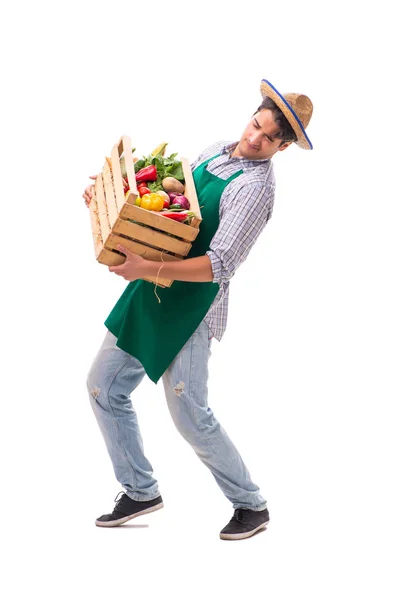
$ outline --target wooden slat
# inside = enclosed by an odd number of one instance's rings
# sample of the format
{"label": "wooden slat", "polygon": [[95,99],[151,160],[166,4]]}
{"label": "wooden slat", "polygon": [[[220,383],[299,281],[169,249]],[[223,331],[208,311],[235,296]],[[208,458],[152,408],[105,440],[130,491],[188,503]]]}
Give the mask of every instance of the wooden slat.
{"label": "wooden slat", "polygon": [[118,217],[118,213],[114,191],[114,189],[111,172],[108,163],[106,162],[103,168],[103,184],[104,188],[110,227],[112,227]]}
{"label": "wooden slat", "polygon": [[128,203],[132,205],[136,205],[136,200],[138,196],[131,193],[129,189],[129,195],[126,195],[125,198],[125,203]]}
{"label": "wooden slat", "polygon": [[123,189],[122,174],[119,160],[118,143],[113,148],[111,153],[112,167],[114,188],[118,213],[120,211],[125,202],[125,197]]}
{"label": "wooden slat", "polygon": [[192,242],[197,237],[199,230],[196,228],[174,221],[155,212],[149,211],[133,205],[128,202],[124,204],[119,216],[123,219],[132,219],[166,232],[178,236],[187,241]]}
{"label": "wooden slat", "polygon": [[[99,263],[109,266],[116,266],[124,263],[125,257],[110,250],[103,248],[97,259]],[[172,280],[164,279],[166,278],[158,277],[158,285],[161,287],[168,287],[172,284]],[[145,278],[145,280],[152,283],[156,283],[156,278]]]}
{"label": "wooden slat", "polygon": [[182,258],[165,253],[161,251],[127,239],[111,233],[106,242],[106,248],[117,250],[117,245],[121,244],[129,250],[149,260],[164,262],[179,261],[183,260]]}
{"label": "wooden slat", "polygon": [[188,198],[190,205],[190,210],[195,213],[196,217],[193,218],[190,226],[193,227],[198,228],[201,222],[201,214],[194,182],[193,177],[188,159],[181,157],[182,167],[185,179],[185,188],[184,195]]}
{"label": "wooden slat", "polygon": [[148,228],[120,219],[117,220],[113,228],[113,233],[122,234],[156,248],[163,249],[172,252],[181,256],[186,256],[189,252],[191,247],[190,243],[178,240],[165,234],[157,232]]}
{"label": "wooden slat", "polygon": [[110,232],[110,227],[105,197],[103,185],[103,180],[102,176],[97,176],[95,184],[95,191],[97,200],[98,208],[98,212],[102,237],[103,240],[106,240]]}
{"label": "wooden slat", "polygon": [[125,257],[112,251],[107,249],[108,248],[103,248],[101,252],[97,258],[97,261],[104,265],[111,266],[115,266],[119,265],[123,263],[125,259]]}
{"label": "wooden slat", "polygon": [[95,190],[94,191],[93,196],[90,202],[89,207],[92,233],[95,253],[96,259],[103,248],[103,244],[101,232],[100,223],[98,212],[98,207]]}
{"label": "wooden slat", "polygon": [[[121,139],[125,160],[125,164],[127,172],[128,181],[131,193],[137,198],[138,194],[137,189],[136,179],[134,170],[131,141],[128,136],[123,136]],[[120,143],[119,148],[122,147]]]}

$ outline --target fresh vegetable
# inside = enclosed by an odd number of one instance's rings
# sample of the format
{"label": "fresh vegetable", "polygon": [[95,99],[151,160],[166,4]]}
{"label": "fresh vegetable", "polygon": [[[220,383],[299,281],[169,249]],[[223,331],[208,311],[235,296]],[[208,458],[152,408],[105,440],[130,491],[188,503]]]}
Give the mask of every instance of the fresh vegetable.
{"label": "fresh vegetable", "polygon": [[151,190],[147,187],[145,186],[141,186],[143,187],[138,188],[138,192],[141,197],[142,197],[147,194],[151,194]]}
{"label": "fresh vegetable", "polygon": [[135,174],[137,173],[142,169],[151,165],[155,166],[157,170],[157,179],[153,181],[148,180],[148,186],[152,192],[157,192],[163,189],[162,180],[168,176],[173,177],[182,182],[184,182],[184,176],[181,162],[176,159],[177,154],[172,154],[168,157],[164,157],[160,154],[156,155],[157,156],[149,155],[138,160],[134,165]]}
{"label": "fresh vegetable", "polygon": [[[149,189],[148,186],[147,182],[138,182],[137,185],[138,194],[142,195],[144,194],[140,191],[144,188]],[[147,193],[149,193],[148,191]]]}
{"label": "fresh vegetable", "polygon": [[166,148],[168,144],[169,143],[163,142],[152,151],[151,154],[153,156],[157,156],[159,155],[164,156],[165,154]]}
{"label": "fresh vegetable", "polygon": [[162,186],[167,193],[169,192],[182,193],[184,192],[184,185],[174,177],[167,177],[162,180]]}
{"label": "fresh vegetable", "polygon": [[186,196],[180,195],[179,196],[175,196],[173,203],[174,206],[178,206],[184,209],[188,210],[190,209],[190,205],[189,201]]}
{"label": "fresh vegetable", "polygon": [[143,182],[156,181],[157,179],[157,170],[155,166],[153,165],[148,165],[150,166],[140,169],[136,174],[136,181],[138,182],[145,181]]}
{"label": "fresh vegetable", "polygon": [[168,208],[170,204],[170,199],[167,193],[163,191],[158,191],[157,194],[161,196],[164,200],[164,208]]}
{"label": "fresh vegetable", "polygon": [[178,196],[182,195],[183,194],[173,193],[175,192],[172,192],[168,193],[168,195],[170,199],[171,203],[173,203],[174,199]]}
{"label": "fresh vegetable", "polygon": [[137,201],[134,203],[144,209],[152,211],[156,211],[158,212],[162,210],[164,205],[164,199],[156,193],[145,194],[141,199],[137,199],[140,201],[139,205]]}
{"label": "fresh vegetable", "polygon": [[160,213],[164,216],[176,221],[181,222],[185,221],[187,217],[187,215],[182,212],[172,212],[170,213]]}
{"label": "fresh vegetable", "polygon": [[179,222],[190,221],[195,215],[196,214],[192,212],[183,210],[185,211],[162,211],[160,214],[166,217]]}

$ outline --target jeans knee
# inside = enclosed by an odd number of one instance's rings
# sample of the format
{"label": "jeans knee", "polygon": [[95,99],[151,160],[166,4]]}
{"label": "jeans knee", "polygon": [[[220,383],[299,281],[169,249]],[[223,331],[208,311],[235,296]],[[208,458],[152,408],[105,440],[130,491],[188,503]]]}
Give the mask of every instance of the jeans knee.
{"label": "jeans knee", "polygon": [[86,386],[90,396],[93,400],[97,401],[100,395],[101,391],[102,383],[96,375],[96,371],[92,368],[91,368],[87,376],[86,382]]}
{"label": "jeans knee", "polygon": [[89,391],[91,395],[92,398],[97,401],[100,395],[101,391],[101,389],[97,386],[93,386],[95,387],[91,387]]}

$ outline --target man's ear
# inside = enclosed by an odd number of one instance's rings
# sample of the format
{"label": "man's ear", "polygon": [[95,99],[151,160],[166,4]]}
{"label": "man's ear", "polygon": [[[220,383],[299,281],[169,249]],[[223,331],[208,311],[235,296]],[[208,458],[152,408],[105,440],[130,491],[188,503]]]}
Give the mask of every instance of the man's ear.
{"label": "man's ear", "polygon": [[290,140],[289,142],[285,142],[283,145],[278,148],[278,151],[282,151],[289,147],[292,143]]}

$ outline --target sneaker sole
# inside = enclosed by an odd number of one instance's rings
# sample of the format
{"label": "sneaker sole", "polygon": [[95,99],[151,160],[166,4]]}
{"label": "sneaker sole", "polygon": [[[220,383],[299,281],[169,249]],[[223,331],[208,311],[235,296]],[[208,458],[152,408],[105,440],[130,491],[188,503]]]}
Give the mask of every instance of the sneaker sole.
{"label": "sneaker sole", "polygon": [[120,519],[115,520],[111,521],[102,521],[96,520],[94,525],[101,527],[115,527],[120,525],[139,516],[147,514],[156,511],[160,509],[164,506],[162,502],[158,504],[136,513],[132,515],[129,515]]}
{"label": "sneaker sole", "polygon": [[220,539],[227,540],[232,540],[245,539],[250,537],[260,530],[267,527],[269,523],[269,521],[265,521],[267,522],[263,523],[256,528],[250,531],[242,533],[232,534],[224,533],[220,533]]}

